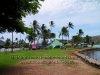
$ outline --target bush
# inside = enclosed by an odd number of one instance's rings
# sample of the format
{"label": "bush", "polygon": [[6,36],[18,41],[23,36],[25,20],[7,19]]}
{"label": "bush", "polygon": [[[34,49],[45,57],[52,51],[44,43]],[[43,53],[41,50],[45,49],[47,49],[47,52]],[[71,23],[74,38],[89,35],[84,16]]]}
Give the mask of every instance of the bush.
{"label": "bush", "polygon": [[72,44],[68,43],[70,44],[66,44],[65,46],[70,47],[72,47]]}

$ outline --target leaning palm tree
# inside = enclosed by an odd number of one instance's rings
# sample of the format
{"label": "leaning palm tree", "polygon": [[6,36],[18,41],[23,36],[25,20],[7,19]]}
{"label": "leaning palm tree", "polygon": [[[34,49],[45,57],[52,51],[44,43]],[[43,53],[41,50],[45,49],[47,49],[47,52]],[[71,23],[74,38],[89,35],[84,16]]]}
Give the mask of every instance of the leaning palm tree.
{"label": "leaning palm tree", "polygon": [[[72,29],[74,29],[74,27],[73,23],[69,22],[67,27],[65,28],[69,28],[70,31],[70,27]],[[69,39],[69,34],[68,36],[68,41]]]}
{"label": "leaning palm tree", "polygon": [[27,40],[28,38],[29,44],[29,49],[31,49],[31,45],[33,41],[33,37],[31,35],[27,35],[26,38]]}
{"label": "leaning palm tree", "polygon": [[41,38],[43,38],[43,40],[42,44],[45,48],[46,44],[46,39],[50,36],[48,34],[49,30],[45,29],[48,28],[44,25],[46,24],[42,24],[41,29]]}
{"label": "leaning palm tree", "polygon": [[35,38],[38,36],[35,36],[40,34],[40,25],[39,24],[35,19],[32,24],[33,31],[34,33],[33,32],[34,36],[34,45],[35,43]]}

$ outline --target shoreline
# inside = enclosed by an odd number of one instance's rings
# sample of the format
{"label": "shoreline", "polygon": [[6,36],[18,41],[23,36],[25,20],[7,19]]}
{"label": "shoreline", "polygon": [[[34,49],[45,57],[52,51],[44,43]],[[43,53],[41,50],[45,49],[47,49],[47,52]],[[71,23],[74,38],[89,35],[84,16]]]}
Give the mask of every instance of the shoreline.
{"label": "shoreline", "polygon": [[75,55],[82,59],[82,60],[90,65],[91,65],[99,69],[100,69],[100,62],[94,59],[87,56],[83,54],[82,55],[82,51],[91,50],[100,49],[100,48],[94,48],[90,49],[86,49],[77,51],[74,52]]}

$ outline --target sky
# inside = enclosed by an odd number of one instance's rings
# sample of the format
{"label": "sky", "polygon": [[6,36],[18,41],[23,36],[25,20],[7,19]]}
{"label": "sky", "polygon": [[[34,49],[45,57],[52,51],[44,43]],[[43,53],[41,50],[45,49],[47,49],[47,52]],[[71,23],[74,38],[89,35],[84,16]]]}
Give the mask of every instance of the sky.
{"label": "sky", "polygon": [[[41,8],[40,8],[38,13],[34,15],[31,14],[26,16],[26,17],[22,19],[27,27],[30,27],[30,23],[34,22],[33,21],[33,20],[37,20],[41,25],[44,24],[49,28],[50,28],[49,23],[50,21],[54,21],[55,25],[56,25],[55,28],[52,29],[52,32],[56,33],[56,37],[58,40],[59,36],[59,32],[63,26],[67,26],[69,22],[72,22],[74,26],[74,29],[70,29],[69,34],[70,32],[69,39],[71,39],[73,35],[76,35],[79,29],[82,29],[84,33],[83,37],[84,36],[89,35],[89,36],[93,36],[100,35],[100,28],[99,30],[100,26],[100,0],[44,0],[46,1],[40,3],[42,4]],[[19,39],[24,39],[25,41],[26,35],[27,34],[20,34],[14,33],[14,41],[16,37]],[[3,33],[5,34],[0,34],[0,37],[3,36],[5,41],[8,38],[10,38],[11,40],[12,34],[10,33]],[[63,38],[66,39],[66,38],[67,37]],[[27,42],[29,41],[27,40],[26,40]]]}

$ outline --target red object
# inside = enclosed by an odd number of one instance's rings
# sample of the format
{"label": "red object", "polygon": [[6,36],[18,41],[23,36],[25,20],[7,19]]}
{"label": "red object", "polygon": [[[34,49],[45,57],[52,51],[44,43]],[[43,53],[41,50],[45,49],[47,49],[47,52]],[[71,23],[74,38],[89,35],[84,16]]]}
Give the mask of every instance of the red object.
{"label": "red object", "polygon": [[32,49],[37,49],[37,44],[32,44]]}

